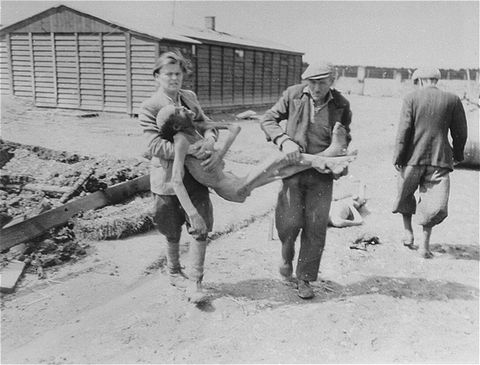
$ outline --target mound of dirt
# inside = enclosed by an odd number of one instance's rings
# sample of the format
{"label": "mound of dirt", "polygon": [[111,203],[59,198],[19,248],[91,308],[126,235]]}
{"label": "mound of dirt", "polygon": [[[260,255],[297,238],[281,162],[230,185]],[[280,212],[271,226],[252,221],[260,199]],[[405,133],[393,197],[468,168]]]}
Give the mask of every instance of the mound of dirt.
{"label": "mound of dirt", "polygon": [[[0,171],[0,213],[2,220],[2,227],[7,224],[14,224],[37,215],[75,199],[119,183],[137,178],[148,173],[148,161],[136,159],[113,159],[106,157],[91,157],[35,146],[27,145],[1,140],[0,145],[4,163]],[[151,228],[152,224],[145,215],[138,216],[118,206],[87,212],[73,219],[65,226],[45,232],[42,236],[13,248],[1,257],[3,264],[14,258],[25,262],[30,268],[43,276],[43,268],[54,266],[84,255],[85,249],[81,242],[86,239],[104,239],[114,237],[121,237]],[[125,215],[138,218],[139,222],[123,219]],[[77,182],[83,177],[87,177],[80,186]],[[75,228],[78,224],[82,228]]]}

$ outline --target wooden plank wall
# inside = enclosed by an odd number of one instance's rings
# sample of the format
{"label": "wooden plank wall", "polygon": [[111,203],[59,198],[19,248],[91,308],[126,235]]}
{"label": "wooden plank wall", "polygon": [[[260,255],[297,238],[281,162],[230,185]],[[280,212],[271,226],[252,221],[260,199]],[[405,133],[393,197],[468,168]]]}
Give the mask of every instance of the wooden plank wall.
{"label": "wooden plank wall", "polygon": [[57,106],[64,108],[76,108],[81,106],[79,88],[79,82],[78,49],[75,34],[69,33],[71,34],[55,34],[55,53],[57,77],[57,90],[58,94],[57,101]]}
{"label": "wooden plank wall", "polygon": [[55,65],[55,61],[53,56],[52,49],[53,45],[50,33],[44,33],[42,34],[34,33],[30,35],[32,43],[33,71],[34,96],[36,106],[43,106],[52,107],[56,106],[56,101],[57,97],[56,90],[56,86],[54,78],[56,74],[54,69]]}
{"label": "wooden plank wall", "polygon": [[244,104],[254,104],[254,51],[250,50],[245,50],[244,53]]}
{"label": "wooden plank wall", "polygon": [[172,42],[163,42],[126,33],[13,33],[6,36],[4,46],[10,42],[10,54],[4,50],[0,66],[6,71],[11,61],[12,78],[2,82],[2,88],[9,89],[5,85],[10,81],[10,89],[18,96],[31,98],[36,106],[69,108],[93,111],[102,111],[138,114],[140,105],[156,90],[151,71],[158,56],[165,51],[180,52],[193,63],[193,75],[184,79],[184,88],[195,90],[202,105],[210,108],[274,103],[285,88],[299,81],[301,69],[301,56],[281,54],[275,52],[204,44],[195,46],[197,51],[193,54],[191,45]]}
{"label": "wooden plank wall", "polygon": [[245,81],[244,72],[245,72],[244,67],[244,50],[234,50],[234,74],[233,81],[234,85],[233,90],[233,105],[239,105],[244,104],[244,79]]}
{"label": "wooden plank wall", "polygon": [[222,106],[222,87],[223,81],[222,58],[222,47],[218,46],[210,46],[210,100],[209,106],[215,107],[216,106]]}
{"label": "wooden plank wall", "polygon": [[102,45],[103,40],[101,34],[90,33],[80,33],[75,35],[77,51],[78,78],[79,98],[79,108],[82,109],[100,111],[104,109],[104,73]]}
{"label": "wooden plank wall", "polygon": [[202,105],[210,108],[230,106],[235,106],[262,104],[268,104],[276,102],[284,89],[291,85],[300,82],[302,56],[260,50],[244,49],[214,45],[204,44],[197,46],[196,59],[196,66],[197,82],[194,88]]}
{"label": "wooden plank wall", "polygon": [[155,85],[152,72],[153,67],[158,56],[158,43],[152,40],[132,36],[130,44],[131,63],[131,73],[132,105],[132,110],[133,114],[138,114],[141,103],[152,95],[155,91]]}
{"label": "wooden plank wall", "polygon": [[234,49],[232,48],[222,47],[223,56],[222,59],[222,71],[223,75],[222,80],[222,105],[234,105],[234,100],[233,96],[234,92]]}
{"label": "wooden plank wall", "polygon": [[104,84],[104,110],[114,112],[128,112],[127,91],[127,72],[126,35],[123,33],[111,34],[103,34],[103,62]]}
{"label": "wooden plank wall", "polygon": [[264,82],[263,75],[264,61],[263,56],[263,52],[254,51],[253,68],[254,77],[253,96],[254,102],[262,103],[262,86]]}
{"label": "wooden plank wall", "polygon": [[272,68],[272,98],[275,98],[275,95],[279,96],[282,91],[282,85],[280,81],[280,74],[281,76],[280,67],[280,54],[276,53],[274,53],[272,59],[273,57]]}
{"label": "wooden plank wall", "polygon": [[[110,33],[106,34],[98,33],[79,34],[75,33],[31,33],[27,34],[13,33],[10,38],[13,85],[14,94],[23,97],[31,97],[37,106],[71,108],[87,110],[121,112],[129,112],[132,104],[130,99],[132,92],[127,93],[127,87],[130,81],[127,77],[127,67],[130,60],[126,45],[126,35],[122,33]],[[151,59],[155,59],[154,53]]]}
{"label": "wooden plank wall", "polygon": [[9,39],[10,43],[11,76],[11,89],[16,96],[30,98],[34,99],[33,87],[32,66],[33,59],[32,59],[29,34],[27,33],[19,33],[17,34],[11,34]]}
{"label": "wooden plank wall", "polygon": [[209,105],[210,99],[210,48],[206,45],[197,45],[196,64],[196,87],[195,91],[197,94],[199,101],[202,106],[206,106]]}
{"label": "wooden plank wall", "polygon": [[262,103],[271,103],[272,101],[272,57],[272,52],[264,52],[264,62],[262,80],[263,80],[262,87]]}
{"label": "wooden plank wall", "polygon": [[10,55],[8,51],[8,43],[7,45],[8,39],[3,37],[0,41],[0,92],[5,95],[9,94],[11,93],[11,89],[10,85],[11,81],[10,72]]}

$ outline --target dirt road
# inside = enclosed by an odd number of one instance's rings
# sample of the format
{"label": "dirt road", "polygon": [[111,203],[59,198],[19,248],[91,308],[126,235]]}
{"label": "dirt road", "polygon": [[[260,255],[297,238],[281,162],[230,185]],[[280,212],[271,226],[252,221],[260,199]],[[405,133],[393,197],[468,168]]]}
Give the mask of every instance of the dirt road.
{"label": "dirt road", "polygon": [[[242,205],[225,202],[213,195],[218,238],[210,243],[207,254],[205,284],[211,295],[209,303],[197,309],[185,300],[183,292],[170,286],[161,268],[164,263],[162,239],[154,232],[118,241],[91,242],[88,257],[48,273],[47,280],[39,280],[32,276],[25,277],[16,293],[2,298],[2,363],[386,363],[479,363],[479,275],[478,170],[458,169],[452,175],[452,189],[449,218],[433,234],[432,241],[435,258],[427,261],[399,244],[400,218],[389,213],[395,188],[395,174],[391,164],[391,151],[400,104],[400,99],[349,96],[354,114],[353,137],[360,154],[350,170],[352,177],[367,184],[368,202],[364,226],[345,229],[329,228],[326,248],[320,269],[321,280],[314,284],[316,296],[312,301],[302,301],[291,286],[282,282],[276,272],[280,254],[278,241],[268,239],[273,205],[278,185],[273,184],[259,190]],[[80,152],[99,148],[87,137],[104,124],[83,121],[68,129],[69,117],[58,117],[56,146]],[[30,138],[52,147],[52,137],[41,133],[52,118],[39,121],[37,111],[31,111],[35,123],[11,120],[2,127],[2,137],[25,143]],[[132,120],[119,118],[128,128],[111,128],[102,134],[102,153],[111,145],[113,153],[136,153],[136,140],[140,135]],[[269,150],[254,122],[244,122],[240,139],[233,145],[234,157],[241,153],[253,158],[260,157]],[[371,232],[380,238],[381,245],[368,246],[366,251],[349,249],[349,241],[364,232]],[[232,168],[240,171],[249,165],[229,163]],[[190,238],[184,233],[182,244],[185,253]],[[26,129],[36,133],[35,137],[25,135]]]}

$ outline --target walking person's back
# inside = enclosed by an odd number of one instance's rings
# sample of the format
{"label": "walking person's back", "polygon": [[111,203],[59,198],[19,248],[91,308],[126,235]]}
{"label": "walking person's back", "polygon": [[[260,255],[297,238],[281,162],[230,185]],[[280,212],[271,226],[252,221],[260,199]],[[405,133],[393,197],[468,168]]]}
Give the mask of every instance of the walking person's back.
{"label": "walking person's back", "polygon": [[[403,131],[399,130],[396,146],[395,163],[403,165],[426,165],[443,167],[453,169],[453,160],[459,161],[463,160],[463,145],[461,136],[465,133],[462,119],[465,119],[462,103],[457,95],[443,91],[434,86],[427,86],[405,96],[402,118],[404,122]],[[453,143],[453,150],[448,139],[448,131],[451,130]],[[410,123],[405,123],[408,118]]]}
{"label": "walking person's back", "polygon": [[[454,163],[464,160],[464,148],[467,137],[467,127],[465,113],[460,99],[457,95],[440,90],[436,85],[441,76],[438,69],[420,69],[415,72],[414,82],[419,82],[419,89],[407,95],[404,100],[395,143],[394,164],[398,172],[398,195],[394,204],[393,213],[401,213],[403,218],[404,230],[403,244],[412,249],[419,248],[414,243],[414,238],[412,226],[412,216],[417,210],[417,203],[414,194],[419,188],[418,213],[418,222],[423,228],[423,237],[422,254],[426,259],[433,256],[429,248],[430,238],[433,226],[441,223],[448,216],[448,202],[450,186],[449,174],[453,169]],[[449,140],[449,131],[452,142],[451,146]]]}

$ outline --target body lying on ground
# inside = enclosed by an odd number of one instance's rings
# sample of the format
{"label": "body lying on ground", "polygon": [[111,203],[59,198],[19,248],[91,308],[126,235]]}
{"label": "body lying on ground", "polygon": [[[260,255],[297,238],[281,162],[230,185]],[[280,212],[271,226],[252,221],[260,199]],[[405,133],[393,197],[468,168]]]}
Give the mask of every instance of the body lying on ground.
{"label": "body lying on ground", "polygon": [[364,184],[360,184],[359,187],[358,194],[353,194],[331,202],[329,214],[329,225],[331,226],[340,228],[345,227],[355,226],[363,224],[363,219],[359,211],[360,208],[366,203],[365,192],[366,188]]}

